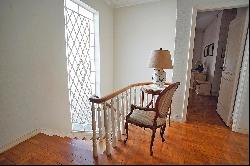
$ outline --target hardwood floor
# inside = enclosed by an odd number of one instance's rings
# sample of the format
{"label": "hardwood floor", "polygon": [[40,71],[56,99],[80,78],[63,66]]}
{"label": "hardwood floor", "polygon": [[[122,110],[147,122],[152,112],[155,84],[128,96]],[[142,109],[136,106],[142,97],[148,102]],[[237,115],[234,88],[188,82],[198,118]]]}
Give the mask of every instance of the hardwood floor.
{"label": "hardwood floor", "polygon": [[188,109],[187,123],[182,123],[172,122],[171,127],[167,127],[165,135],[166,141],[162,143],[158,129],[154,145],[154,156],[150,157],[149,149],[151,134],[151,130],[141,128],[133,126],[129,126],[129,138],[125,146],[122,141],[118,142],[118,147],[112,150],[112,155],[109,159],[104,152],[100,150],[104,144],[100,143],[98,147],[100,152],[98,159],[94,160],[92,156],[92,142],[78,139],[62,138],[55,136],[47,136],[43,134],[39,134],[9,150],[0,155],[0,164],[57,164],[117,164],[245,164],[249,164],[249,149],[248,136],[230,131],[224,124],[216,112],[216,100],[211,97],[201,97],[191,94]]}
{"label": "hardwood floor", "polygon": [[210,96],[206,96],[196,95],[196,93],[194,91],[190,90],[190,96],[188,106],[187,119],[187,123],[195,124],[200,123],[198,124],[209,125],[218,126],[227,128],[226,126],[216,111],[217,101],[216,97]]}

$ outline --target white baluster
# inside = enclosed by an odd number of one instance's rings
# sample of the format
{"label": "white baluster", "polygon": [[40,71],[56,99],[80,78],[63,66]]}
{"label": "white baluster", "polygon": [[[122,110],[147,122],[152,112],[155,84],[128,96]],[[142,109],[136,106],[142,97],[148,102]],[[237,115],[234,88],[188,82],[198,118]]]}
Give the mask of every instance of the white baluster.
{"label": "white baluster", "polygon": [[105,102],[103,106],[104,114],[104,122],[105,130],[106,146],[106,153],[107,155],[111,155],[111,151],[110,140],[109,125],[109,118],[108,120],[109,115],[108,110]]}
{"label": "white baluster", "polygon": [[123,92],[123,101],[124,107],[123,111],[124,115],[124,119],[125,121],[126,113],[126,94],[127,93]]}
{"label": "white baluster", "polygon": [[117,102],[116,107],[116,111],[117,119],[116,117],[117,121],[117,126],[116,124],[117,128],[117,136],[118,140],[121,140],[121,133],[120,124],[120,120],[121,112],[120,114],[119,101],[120,103],[119,98],[117,95],[116,100],[116,104]]}
{"label": "white baluster", "polygon": [[97,114],[98,112],[98,121],[99,135],[99,139],[102,139],[103,137],[103,131],[102,122],[103,124],[102,119],[102,111],[98,103]]}
{"label": "white baluster", "polygon": [[111,110],[110,108],[111,113],[111,117],[112,127],[112,147],[116,147],[116,140],[117,142],[116,137],[116,127],[115,116],[114,103],[112,98],[111,100],[111,104],[110,102],[111,106]]}
{"label": "white baluster", "polygon": [[121,117],[122,121],[121,126],[122,130],[121,128],[122,134],[125,134],[125,121],[124,108],[124,96],[122,92],[121,101],[121,105],[122,103],[121,108],[122,106],[121,113]]}
{"label": "white baluster", "polygon": [[128,113],[129,108],[128,97],[128,92],[126,90],[125,95],[126,93],[126,103],[125,116],[125,118]]}
{"label": "white baluster", "polygon": [[92,139],[93,143],[93,156],[96,157],[98,156],[97,151],[97,146],[96,131],[96,124],[95,115],[96,117],[95,112],[95,107],[93,101],[92,104],[91,108],[92,114],[92,123],[93,137]]}
{"label": "white baluster", "polygon": [[136,105],[136,86],[134,89],[134,105]]}
{"label": "white baluster", "polygon": [[141,93],[140,88],[141,90],[141,85],[138,90],[138,101],[141,107],[142,105],[142,97],[140,91]]}
{"label": "white baluster", "polygon": [[103,136],[101,140],[102,142],[102,140],[105,136],[105,131],[104,118],[105,118],[104,115],[104,111],[105,110],[101,109],[101,119],[102,123],[101,124],[103,132],[102,130],[102,136]]}
{"label": "white baluster", "polygon": [[130,108],[131,110],[132,98],[132,89],[130,87],[130,95],[129,93],[130,97],[129,95],[130,102],[129,105],[129,111],[131,111]]}
{"label": "white baluster", "polygon": [[149,101],[149,97],[147,92],[146,99],[146,105],[148,105]]}

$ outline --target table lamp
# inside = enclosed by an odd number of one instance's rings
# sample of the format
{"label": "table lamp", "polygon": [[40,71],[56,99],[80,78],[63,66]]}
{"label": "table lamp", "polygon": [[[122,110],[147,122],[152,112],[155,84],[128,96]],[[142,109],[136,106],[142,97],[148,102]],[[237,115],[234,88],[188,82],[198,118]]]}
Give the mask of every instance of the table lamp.
{"label": "table lamp", "polygon": [[161,88],[163,87],[165,82],[166,82],[166,71],[165,73],[164,69],[171,69],[173,68],[172,64],[171,55],[169,51],[167,50],[162,50],[162,48],[159,49],[161,50],[155,50],[153,51],[151,56],[149,60],[148,67],[150,68],[154,68],[154,72],[152,75],[152,81],[157,87]]}

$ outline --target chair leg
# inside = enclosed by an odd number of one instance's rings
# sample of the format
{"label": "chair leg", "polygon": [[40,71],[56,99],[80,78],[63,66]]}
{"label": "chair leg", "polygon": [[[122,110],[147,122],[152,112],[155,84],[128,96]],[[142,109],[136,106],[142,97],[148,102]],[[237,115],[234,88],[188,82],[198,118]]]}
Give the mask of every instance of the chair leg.
{"label": "chair leg", "polygon": [[170,114],[168,118],[169,120],[169,128],[170,126]]}
{"label": "chair leg", "polygon": [[152,151],[154,139],[155,137],[156,129],[152,129],[152,134],[150,148],[150,154],[152,157],[153,153],[153,149]]}
{"label": "chair leg", "polygon": [[128,124],[126,120],[125,124],[126,136],[126,137],[124,141],[124,143],[125,145],[128,139]]}
{"label": "chair leg", "polygon": [[164,137],[165,127],[166,129],[166,124],[160,128],[160,133],[162,140],[163,143],[165,141]]}

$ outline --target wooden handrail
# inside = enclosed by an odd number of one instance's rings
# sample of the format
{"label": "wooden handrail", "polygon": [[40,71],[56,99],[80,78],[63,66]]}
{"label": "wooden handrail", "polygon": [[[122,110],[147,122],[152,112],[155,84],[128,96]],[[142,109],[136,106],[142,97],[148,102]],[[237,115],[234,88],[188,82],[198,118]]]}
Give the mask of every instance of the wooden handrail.
{"label": "wooden handrail", "polygon": [[[151,82],[142,82],[140,83],[136,83],[128,85],[128,86],[113,92],[113,93],[100,98],[96,97],[98,96],[93,96],[89,98],[89,101],[95,103],[99,104],[107,101],[124,92],[131,88],[139,86],[154,84]],[[167,83],[166,81],[165,85],[169,85],[172,83]]]}

